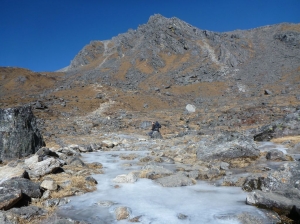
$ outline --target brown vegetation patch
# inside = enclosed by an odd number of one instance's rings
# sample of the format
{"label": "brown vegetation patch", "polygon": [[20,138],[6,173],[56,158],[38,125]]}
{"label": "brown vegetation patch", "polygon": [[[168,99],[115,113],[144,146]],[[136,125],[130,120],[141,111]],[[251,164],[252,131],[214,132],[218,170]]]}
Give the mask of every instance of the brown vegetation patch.
{"label": "brown vegetation patch", "polygon": [[119,68],[117,73],[115,74],[114,78],[120,80],[126,80],[126,74],[129,69],[132,66],[130,62],[124,59],[120,59],[121,63],[120,67]]}
{"label": "brown vegetation patch", "polygon": [[177,54],[173,54],[169,55],[166,53],[160,53],[159,55],[163,60],[165,62],[165,66],[158,71],[161,73],[165,73],[174,70],[179,67],[183,65],[182,64],[190,60],[190,54],[188,53],[181,55]]}
{"label": "brown vegetation patch", "polygon": [[271,140],[271,141],[277,144],[281,144],[285,142],[290,142],[294,144],[296,144],[300,142],[300,136],[283,136],[285,137],[275,138]]}
{"label": "brown vegetation patch", "polygon": [[151,65],[150,66],[147,60],[145,60],[141,61],[137,59],[136,60],[135,65],[137,69],[141,72],[145,74],[151,74],[155,71],[154,70]]}
{"label": "brown vegetation patch", "polygon": [[180,95],[192,94],[195,96],[199,96],[199,97],[203,96],[210,97],[215,96],[219,96],[223,94],[226,90],[228,88],[226,83],[222,82],[206,82],[202,83],[197,83],[186,86],[171,86],[173,87],[169,90],[172,94],[173,93]]}

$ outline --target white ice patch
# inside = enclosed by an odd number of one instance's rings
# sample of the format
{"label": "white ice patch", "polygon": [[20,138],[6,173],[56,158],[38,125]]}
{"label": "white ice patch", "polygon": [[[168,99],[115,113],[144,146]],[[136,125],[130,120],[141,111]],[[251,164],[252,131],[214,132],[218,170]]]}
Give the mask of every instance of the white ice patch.
{"label": "white ice patch", "polygon": [[[124,154],[124,151],[120,152],[115,151],[113,152],[99,152],[82,155],[85,162],[99,162],[103,164],[105,174],[93,175],[98,182],[97,191],[71,198],[71,202],[58,210],[58,215],[65,217],[69,217],[78,220],[84,220],[91,223],[131,223],[129,220],[117,221],[113,215],[116,207],[123,206],[130,208],[132,212],[130,218],[140,216],[139,220],[141,224],[186,223],[200,223],[229,224],[239,223],[234,216],[243,212],[248,212],[257,216],[264,217],[264,215],[256,208],[245,204],[246,193],[239,188],[231,187],[218,187],[199,181],[193,186],[165,188],[159,185],[152,180],[148,179],[139,179],[134,183],[116,183],[112,180],[118,175],[123,174],[127,174],[133,171],[142,169],[135,163],[140,159],[138,158],[134,161],[120,160],[118,156],[120,153]],[[142,151],[135,151],[136,154],[146,156],[148,152]],[[133,166],[121,166],[125,163],[131,163]],[[108,205],[110,206],[101,206],[102,204]],[[116,184],[120,186],[115,188]],[[133,153],[129,151],[125,153]]]}

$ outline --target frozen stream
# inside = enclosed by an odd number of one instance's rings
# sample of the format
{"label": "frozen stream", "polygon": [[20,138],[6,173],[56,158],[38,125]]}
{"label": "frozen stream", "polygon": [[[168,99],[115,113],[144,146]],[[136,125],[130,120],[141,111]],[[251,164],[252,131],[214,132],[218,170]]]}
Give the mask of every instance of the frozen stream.
{"label": "frozen stream", "polygon": [[[90,223],[132,223],[127,220],[117,221],[114,214],[114,209],[119,206],[125,206],[130,208],[131,212],[130,218],[139,217],[139,223],[163,224],[164,223],[211,223],[218,224],[231,223],[229,224],[240,223],[237,218],[244,214],[250,214],[254,216],[264,223],[270,223],[262,210],[256,208],[245,204],[246,193],[239,188],[231,187],[217,187],[198,180],[197,185],[182,187],[175,187],[169,188],[161,186],[154,181],[149,179],[139,179],[134,183],[114,183],[113,180],[118,174],[126,174],[132,171],[142,169],[137,164],[139,157],[134,160],[119,160],[119,154],[134,153],[144,157],[150,151],[105,151],[83,154],[83,160],[88,163],[95,162],[99,162],[103,164],[104,174],[94,175],[94,178],[98,181],[97,190],[93,192],[79,196],[71,197],[71,202],[61,207],[58,211],[58,215],[62,217],[68,217],[77,220],[83,220]],[[123,166],[129,162],[132,166]],[[119,187],[114,187],[119,184]]]}

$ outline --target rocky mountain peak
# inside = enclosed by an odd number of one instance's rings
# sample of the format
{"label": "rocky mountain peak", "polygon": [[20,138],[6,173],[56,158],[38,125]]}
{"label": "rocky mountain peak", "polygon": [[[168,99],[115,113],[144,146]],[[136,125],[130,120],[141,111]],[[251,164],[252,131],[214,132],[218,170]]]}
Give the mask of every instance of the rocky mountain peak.
{"label": "rocky mountain peak", "polygon": [[[75,78],[89,82],[97,80],[105,84],[125,89],[136,90],[152,85],[158,86],[165,85],[173,85],[186,86],[193,84],[221,82],[231,88],[226,91],[247,94],[256,94],[257,90],[249,86],[263,85],[278,81],[286,73],[296,74],[299,66],[299,46],[300,33],[299,24],[280,24],[249,30],[239,30],[221,33],[199,29],[175,17],[167,18],[159,14],[152,15],[146,24],[140,26],[135,30],[131,29],[126,32],[106,41],[93,41],[84,47],[74,59],[67,70],[67,74],[71,75],[80,71],[82,75]],[[291,60],[284,60],[287,56]]]}

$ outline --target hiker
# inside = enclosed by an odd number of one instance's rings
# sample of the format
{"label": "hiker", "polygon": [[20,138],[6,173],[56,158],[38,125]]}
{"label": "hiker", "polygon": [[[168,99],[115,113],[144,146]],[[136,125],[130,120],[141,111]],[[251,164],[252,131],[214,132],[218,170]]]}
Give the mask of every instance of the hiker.
{"label": "hiker", "polygon": [[151,132],[150,130],[149,135],[149,136],[153,136],[152,135],[155,131],[159,132],[159,130],[161,127],[161,126],[158,122],[157,120],[156,122],[152,122]]}

